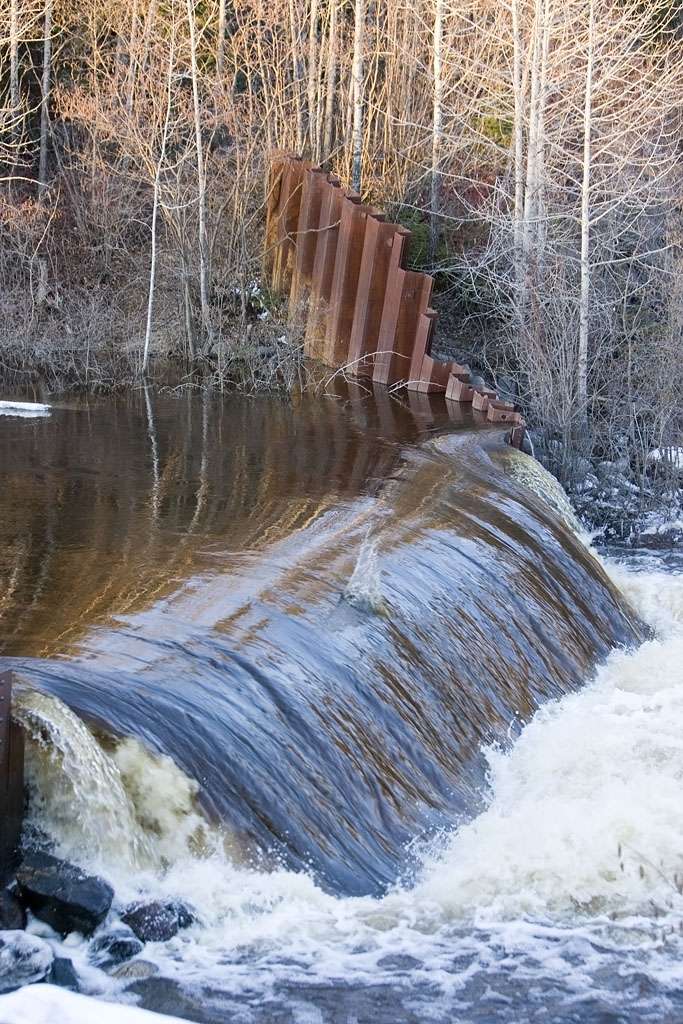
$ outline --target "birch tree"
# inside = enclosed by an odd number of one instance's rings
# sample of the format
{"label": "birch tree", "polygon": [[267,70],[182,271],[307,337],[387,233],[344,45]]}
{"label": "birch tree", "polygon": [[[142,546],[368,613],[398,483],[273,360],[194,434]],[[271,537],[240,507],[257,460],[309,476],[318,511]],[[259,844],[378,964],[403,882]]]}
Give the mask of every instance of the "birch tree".
{"label": "birch tree", "polygon": [[38,178],[39,184],[38,193],[41,202],[45,197],[47,186],[47,161],[49,130],[49,106],[51,86],[52,66],[52,26],[53,0],[45,0],[44,13],[43,44],[43,62],[41,82],[40,121],[40,140]]}
{"label": "birch tree", "polygon": [[327,36],[327,55],[324,123],[324,136],[322,150],[322,156],[324,160],[329,158],[332,152],[334,133],[334,114],[337,79],[337,60],[338,44],[337,40],[338,0],[329,0],[329,24]]}
{"label": "birch tree", "polygon": [[151,232],[151,243],[149,288],[147,308],[147,317],[143,350],[142,373],[146,374],[148,370],[153,322],[153,312],[157,266],[157,226],[161,187],[161,181],[166,155],[166,151],[171,121],[172,99],[172,90],[174,67],[174,41],[172,35],[169,42],[169,52],[167,78],[166,108],[163,126],[161,144],[154,178]]}
{"label": "birch tree", "polygon": [[360,193],[361,189],[362,164],[363,158],[363,106],[364,102],[363,89],[363,46],[365,15],[365,5],[364,0],[355,0],[354,13],[354,38],[352,76],[352,94],[353,117],[352,140],[352,162],[351,185],[356,192]]}
{"label": "birch tree", "polygon": [[579,421],[583,423],[587,423],[588,399],[588,357],[591,290],[590,240],[591,145],[592,123],[595,16],[594,0],[589,0],[589,12],[584,101],[583,162],[581,197],[581,236],[579,325],[577,370],[577,400]]}
{"label": "birch tree", "polygon": [[317,161],[320,155],[319,132],[319,124],[317,116],[318,83],[319,79],[318,64],[319,53],[318,36],[318,0],[310,0],[308,38],[308,68],[307,91],[308,121],[308,136],[311,156]]}
{"label": "birch tree", "polygon": [[207,184],[202,133],[202,123],[199,93],[199,75],[197,59],[197,30],[193,0],[186,0],[187,15],[190,40],[190,55],[197,171],[197,195],[199,230],[200,276],[200,286],[202,323],[206,339],[210,345],[213,340],[210,305],[211,297],[211,256],[208,243],[207,222]]}
{"label": "birch tree", "polygon": [[443,68],[443,38],[444,0],[435,0],[433,35],[433,107],[431,177],[430,200],[430,235],[429,266],[434,266],[439,234],[439,213],[441,178],[440,172],[443,124],[443,103],[444,91]]}

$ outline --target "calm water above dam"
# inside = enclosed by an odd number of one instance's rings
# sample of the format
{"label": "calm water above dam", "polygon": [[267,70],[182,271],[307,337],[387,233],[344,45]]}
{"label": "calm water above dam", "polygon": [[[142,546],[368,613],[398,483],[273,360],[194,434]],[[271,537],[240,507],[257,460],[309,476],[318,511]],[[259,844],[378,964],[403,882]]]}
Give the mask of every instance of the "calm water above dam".
{"label": "calm water above dam", "polygon": [[29,730],[30,819],[52,835],[59,851],[113,881],[116,913],[138,895],[183,897],[197,909],[199,921],[170,942],[145,948],[138,979],[114,979],[97,968],[88,942],[68,944],[87,991],[208,1022],[680,1020],[683,836],[683,630],[683,581],[677,562],[602,566],[550,502],[534,493],[550,487],[531,461],[502,444],[502,432],[450,421],[445,406],[354,392],[293,402],[144,395],[55,409],[48,420],[3,420],[0,552],[4,585],[0,601],[0,662],[20,674],[20,713]]}

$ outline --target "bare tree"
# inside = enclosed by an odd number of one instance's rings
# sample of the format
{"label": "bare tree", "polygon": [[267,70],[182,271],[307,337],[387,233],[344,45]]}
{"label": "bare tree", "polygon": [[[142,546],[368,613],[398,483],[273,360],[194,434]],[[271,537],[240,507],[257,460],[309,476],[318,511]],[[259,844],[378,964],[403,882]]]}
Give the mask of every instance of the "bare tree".
{"label": "bare tree", "polygon": [[364,0],[355,0],[354,13],[354,38],[352,80],[353,125],[352,136],[352,165],[351,184],[355,191],[360,193],[361,189],[362,164],[363,158],[363,115],[364,99],[363,88],[364,84],[363,75],[363,49],[365,14],[365,5]]}
{"label": "bare tree", "polygon": [[148,370],[153,321],[153,311],[157,265],[157,223],[160,200],[161,182],[171,121],[172,101],[172,91],[174,68],[174,48],[173,35],[169,43],[169,52],[167,76],[167,101],[160,150],[154,179],[151,233],[151,243],[149,289],[147,311],[147,318],[143,350],[142,371],[145,375]]}
{"label": "bare tree", "polygon": [[49,106],[51,86],[52,64],[52,26],[53,0],[45,0],[44,13],[43,46],[43,63],[41,85],[40,124],[40,140],[38,177],[39,185],[38,192],[40,201],[44,199],[47,188],[47,159],[49,132],[50,128],[49,119]]}
{"label": "bare tree", "polygon": [[190,44],[191,72],[197,169],[197,195],[199,227],[200,278],[202,321],[205,336],[208,343],[212,345],[213,335],[210,306],[211,298],[211,256],[208,243],[207,222],[207,184],[202,133],[202,123],[199,93],[199,74],[197,58],[197,30],[193,0],[186,0],[186,4]]}
{"label": "bare tree", "polygon": [[435,0],[433,35],[433,123],[430,202],[430,234],[429,265],[433,268],[438,243],[441,176],[440,172],[443,126],[443,103],[444,91],[443,68],[443,24],[445,4],[444,0]]}
{"label": "bare tree", "polygon": [[332,152],[334,133],[334,114],[337,79],[337,43],[338,0],[329,0],[329,24],[327,36],[327,43],[328,49],[327,56],[324,125],[324,139],[322,149],[323,159],[328,159]]}

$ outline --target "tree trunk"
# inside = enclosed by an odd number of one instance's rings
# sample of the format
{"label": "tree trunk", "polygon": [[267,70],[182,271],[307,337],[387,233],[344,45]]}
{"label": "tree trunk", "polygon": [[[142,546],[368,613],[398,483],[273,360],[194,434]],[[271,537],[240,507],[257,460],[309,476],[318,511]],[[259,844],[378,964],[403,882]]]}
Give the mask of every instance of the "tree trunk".
{"label": "tree trunk", "polygon": [[538,196],[539,174],[539,145],[540,81],[541,77],[540,66],[542,19],[542,0],[536,0],[531,51],[529,119],[524,196],[523,233],[523,258],[524,268],[527,275],[534,245],[534,236],[537,219],[536,205]]}
{"label": "tree trunk", "polygon": [[361,187],[363,146],[363,51],[364,0],[355,0],[354,50],[352,71],[353,95],[352,165],[351,185],[356,192],[361,193]]}
{"label": "tree trunk", "polygon": [[134,0],[131,17],[130,44],[128,58],[129,64],[128,73],[126,103],[126,111],[129,117],[133,115],[136,77],[136,68],[138,56],[138,0]]}
{"label": "tree trunk", "polygon": [[309,35],[308,70],[307,101],[308,105],[308,131],[310,150],[312,159],[319,160],[320,151],[319,140],[319,128],[316,116],[318,72],[318,39],[317,34],[318,0],[311,0],[310,7]]}
{"label": "tree trunk", "polygon": [[38,196],[40,203],[44,200],[47,187],[47,154],[49,130],[49,100],[51,85],[52,37],[52,22],[53,0],[46,0],[44,11],[43,51],[43,65],[41,87],[41,101],[40,136],[38,184]]}
{"label": "tree trunk", "polygon": [[156,168],[153,193],[153,203],[151,233],[151,260],[146,329],[143,354],[142,373],[147,374],[151,340],[156,268],[156,235],[161,174],[165,158],[171,114],[172,86],[172,79],[174,60],[173,38],[171,35],[167,83],[167,103],[160,152]]}
{"label": "tree trunk", "polygon": [[514,250],[513,258],[514,264],[517,320],[521,324],[522,312],[526,308],[525,275],[523,252],[524,220],[524,108],[522,78],[522,51],[523,45],[519,14],[519,0],[512,0],[513,60],[514,121],[513,128],[514,216],[513,240]]}
{"label": "tree trunk", "polygon": [[10,91],[11,121],[13,134],[16,134],[16,129],[19,121],[20,109],[19,76],[19,0],[12,0],[10,18]]}
{"label": "tree trunk", "polygon": [[304,140],[303,107],[301,92],[301,83],[303,76],[303,68],[300,53],[300,34],[296,16],[294,0],[289,0],[290,36],[291,36],[293,84],[296,114],[296,129],[297,149],[298,153],[302,152]]}
{"label": "tree trunk", "polygon": [[219,80],[223,80],[225,57],[225,40],[226,18],[226,0],[219,0],[218,21],[218,38],[217,43],[216,66]]}
{"label": "tree trunk", "polygon": [[206,177],[200,113],[196,29],[193,0],[186,0],[191,52],[191,68],[193,99],[193,107],[197,168],[200,269],[200,288],[202,323],[205,339],[211,346],[213,337],[210,308],[211,286],[211,270],[206,217]]}
{"label": "tree trunk", "polygon": [[[181,241],[183,297],[183,306],[188,353],[191,359],[195,358],[197,351],[197,334],[191,283],[191,263],[186,239],[183,237]],[[184,234],[184,228],[180,229]]]}
{"label": "tree trunk", "polygon": [[580,425],[585,425],[587,418],[588,366],[591,270],[590,261],[590,207],[592,106],[594,48],[594,0],[589,0],[588,44],[584,108],[583,167],[581,201],[581,264],[578,358],[577,363],[577,404]]}
{"label": "tree trunk", "polygon": [[434,81],[433,104],[433,125],[431,167],[430,224],[429,265],[433,272],[438,243],[441,177],[441,149],[443,126],[443,97],[444,93],[443,72],[443,30],[444,0],[436,0],[433,34],[433,77]]}

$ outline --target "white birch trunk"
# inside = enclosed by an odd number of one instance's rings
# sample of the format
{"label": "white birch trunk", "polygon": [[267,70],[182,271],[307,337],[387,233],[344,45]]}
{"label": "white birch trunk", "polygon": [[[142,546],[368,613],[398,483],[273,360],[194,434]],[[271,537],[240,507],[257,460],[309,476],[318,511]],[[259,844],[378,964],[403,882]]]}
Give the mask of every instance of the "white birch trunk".
{"label": "white birch trunk", "polygon": [[49,129],[49,99],[51,87],[52,27],[53,0],[46,0],[44,11],[43,51],[43,64],[41,86],[41,103],[39,165],[38,180],[39,178],[38,193],[39,201],[43,201],[47,188],[47,156]]}
{"label": "white birch trunk", "polygon": [[519,0],[512,0],[513,56],[514,123],[513,130],[514,214],[513,244],[514,248],[514,266],[516,290],[516,300],[518,323],[522,323],[526,305],[524,260],[523,253],[524,221],[524,109],[522,79],[522,49],[523,43],[519,15]]}
{"label": "white birch trunk", "polygon": [[294,92],[296,115],[296,136],[297,152],[302,153],[304,138],[303,107],[301,91],[301,84],[303,72],[300,50],[299,28],[297,21],[294,0],[289,0],[289,8],[290,30],[292,54],[293,88]]}
{"label": "white birch trunk", "polygon": [[591,176],[591,140],[594,50],[595,43],[594,0],[589,0],[589,13],[588,44],[584,108],[583,167],[581,201],[581,242],[579,331],[576,390],[579,419],[580,423],[586,423],[587,416],[589,327],[591,271],[590,260],[590,198]]}
{"label": "white birch trunk", "polygon": [[218,34],[216,62],[218,78],[222,81],[224,74],[225,52],[226,5],[226,0],[219,0],[218,21]]}
{"label": "white birch trunk", "polygon": [[351,185],[356,192],[360,193],[361,189],[363,145],[363,50],[364,0],[355,0],[354,46],[352,71],[353,95],[352,163]]}
{"label": "white birch trunk", "polygon": [[10,98],[12,131],[16,133],[20,117],[19,69],[19,57],[18,53],[19,39],[19,0],[12,0],[10,15]]}
{"label": "white birch trunk", "polygon": [[151,233],[151,257],[146,329],[143,354],[142,373],[146,375],[148,368],[152,329],[156,270],[156,256],[157,252],[156,237],[161,175],[165,159],[171,114],[172,86],[172,78],[174,61],[173,38],[170,42],[167,84],[167,103],[160,152],[155,171]]}
{"label": "white birch trunk", "polygon": [[537,217],[536,206],[538,191],[539,170],[538,166],[539,144],[540,65],[542,21],[542,0],[536,0],[531,51],[529,120],[524,195],[524,207],[522,237],[522,256],[524,273],[527,278],[530,268],[531,253],[534,246],[534,237]]}
{"label": "white birch trunk", "polygon": [[131,18],[131,27],[129,53],[128,57],[129,61],[126,96],[126,110],[129,117],[133,114],[138,50],[138,0],[134,0]]}
{"label": "white birch trunk", "polygon": [[535,233],[536,237],[537,265],[542,270],[548,223],[547,212],[546,179],[546,112],[548,97],[548,71],[551,19],[550,6],[551,0],[544,0],[544,7],[541,40],[541,65],[538,104],[537,149],[536,161],[537,165],[536,226]]}
{"label": "white birch trunk", "polygon": [[431,165],[429,265],[433,269],[438,245],[441,177],[441,154],[443,127],[443,100],[444,92],[443,69],[443,20],[445,4],[444,0],[436,0],[433,34],[433,124]]}
{"label": "white birch trunk", "polygon": [[317,34],[318,0],[311,0],[309,16],[308,79],[307,90],[308,116],[308,131],[311,154],[314,160],[319,160],[319,128],[316,116],[318,69],[318,41]]}
{"label": "white birch trunk", "polygon": [[191,67],[195,137],[197,165],[200,266],[200,288],[202,324],[206,341],[211,345],[213,336],[210,313],[211,273],[206,216],[206,177],[200,115],[196,29],[193,0],[186,0],[191,50]]}

